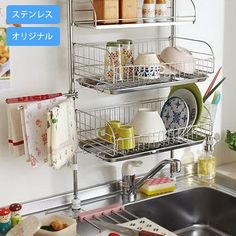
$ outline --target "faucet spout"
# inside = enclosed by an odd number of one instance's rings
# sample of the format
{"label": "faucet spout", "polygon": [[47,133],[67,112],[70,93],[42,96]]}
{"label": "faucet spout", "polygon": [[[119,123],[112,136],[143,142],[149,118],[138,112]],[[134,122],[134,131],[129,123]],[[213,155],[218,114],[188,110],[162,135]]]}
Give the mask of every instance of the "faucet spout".
{"label": "faucet spout", "polygon": [[181,164],[180,160],[176,159],[165,159],[159,163],[154,167],[143,177],[137,181],[134,185],[130,187],[129,191],[126,192],[124,197],[130,199],[134,199],[135,194],[136,196],[137,191],[144,183],[147,179],[151,178],[161,170],[167,165],[170,164],[170,172],[171,178],[175,172],[176,173],[177,173],[181,171]]}

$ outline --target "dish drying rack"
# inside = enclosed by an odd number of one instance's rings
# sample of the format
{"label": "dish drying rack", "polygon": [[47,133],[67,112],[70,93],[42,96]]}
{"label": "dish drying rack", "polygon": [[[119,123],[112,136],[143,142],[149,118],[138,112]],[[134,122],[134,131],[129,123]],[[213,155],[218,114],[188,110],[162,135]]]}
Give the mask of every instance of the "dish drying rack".
{"label": "dish drying rack", "polygon": [[[105,108],[96,109],[85,111],[81,110],[77,110],[77,121],[79,140],[80,140],[79,145],[81,149],[93,154],[104,161],[111,162],[123,161],[150,154],[172,150],[202,143],[205,139],[206,136],[212,135],[212,122],[209,116],[205,117],[201,117],[198,124],[192,126],[154,133],[134,137],[136,145],[134,149],[128,150],[119,150],[117,142],[108,142],[103,138],[99,136],[99,132],[103,127],[108,126],[109,128],[109,121],[114,120],[118,120],[123,124],[130,124],[137,111],[141,108],[149,108],[160,112],[161,109],[167,99],[165,98],[160,98],[137,102],[124,104]],[[155,136],[155,140],[159,137],[163,137],[166,136],[164,141],[153,143],[154,138]],[[119,142],[127,140],[129,138],[118,138]],[[111,138],[112,140],[116,140],[114,133]],[[141,142],[145,139],[145,143]]]}
{"label": "dish drying rack", "polygon": [[[214,54],[210,45],[203,41],[195,40],[184,38],[176,37],[176,25],[190,23],[195,23],[196,17],[196,8],[193,0],[184,0],[186,4],[184,9],[191,9],[191,14],[179,14],[176,4],[176,0],[170,0],[169,9],[170,18],[163,22],[143,23],[143,19],[141,16],[141,8],[139,0],[137,24],[102,24],[97,20],[97,16],[91,0],[67,0],[67,21],[69,81],[69,93],[76,99],[78,96],[77,84],[111,94],[116,94],[155,88],[160,88],[183,84],[200,82],[206,80],[207,74],[214,72]],[[105,48],[105,44],[83,44],[74,42],[73,34],[77,27],[82,27],[100,30],[104,29],[152,27],[155,26],[170,26],[170,37],[163,39],[134,40],[134,58],[141,52],[151,51],[159,55],[162,49],[167,46],[175,46],[179,40],[188,44],[189,46],[181,43],[180,46],[184,46],[191,51],[194,56],[196,64],[196,71],[192,74],[180,73],[172,69],[171,63],[166,65],[169,69],[169,72],[161,75],[160,79],[141,79],[131,75],[125,80],[117,82],[115,74],[113,81],[107,81],[104,77],[104,56],[107,52]],[[137,144],[133,152],[127,152],[118,150],[114,144],[109,144],[97,136],[97,131],[110,120],[113,116],[103,114],[112,114],[114,111],[114,117],[117,115],[122,122],[130,122],[135,111],[140,107],[155,107],[159,112],[166,98],[139,102],[135,104],[127,104],[87,111],[76,110],[78,133],[80,141],[79,145],[84,151],[89,152],[106,161],[114,161],[125,160],[162,151],[171,151],[171,157],[173,157],[173,150],[203,142],[206,137],[212,134],[212,122],[208,117],[194,126],[185,128],[187,130],[175,130],[174,134],[161,143],[139,144],[137,139]],[[77,152],[73,158],[73,186],[74,198],[72,201],[72,209],[75,210],[81,209],[80,200],[78,194],[78,156],[80,152]],[[186,68],[189,66],[184,64],[181,67]],[[192,42],[196,47],[191,47]],[[134,67],[130,65],[132,72]],[[123,119],[120,114],[124,115]]]}
{"label": "dish drying rack", "polygon": [[[154,89],[204,81],[208,78],[208,74],[214,72],[214,54],[210,45],[204,41],[180,37],[170,37],[166,38],[160,38],[140,40],[134,40],[133,44],[134,52],[133,58],[137,58],[140,53],[155,52],[158,56],[163,49],[171,45],[174,40],[176,45],[187,46],[186,48],[196,48],[200,51],[191,50],[194,60],[194,63],[176,62],[166,63],[162,62],[161,65],[165,68],[163,73],[161,73],[160,78],[151,78],[150,76],[142,77],[136,75],[135,71],[139,68],[146,68],[150,69],[154,66],[140,65],[134,65],[116,66],[114,60],[106,48],[106,43],[88,44],[81,44],[75,43],[73,47],[74,51],[74,75],[79,84],[86,87],[92,88],[98,91],[110,94],[117,94],[150,89]],[[106,55],[110,55],[112,68],[111,70],[113,74],[112,78],[106,78]],[[185,71],[192,71],[195,63],[196,67],[195,70],[192,74],[185,73]],[[125,76],[121,80],[121,74]]]}
{"label": "dish drying rack", "polygon": [[[112,20],[108,19],[97,20],[97,16],[96,11],[93,5],[93,0],[81,0],[75,2],[75,7],[73,11],[74,16],[73,19],[73,24],[78,27],[87,28],[92,28],[100,30],[104,29],[135,28],[145,27],[162,26],[173,26],[183,24],[195,23],[196,19],[196,8],[193,0],[186,0],[184,1],[186,9],[190,10],[184,14],[172,14],[172,12],[176,10],[174,5],[170,1],[168,5],[168,18],[164,21],[158,21],[151,23],[146,23],[142,22],[147,18],[142,18],[142,1],[138,0],[138,13],[136,18],[132,18],[132,20],[136,19],[136,23],[111,24],[107,24]],[[124,19],[121,18],[117,19],[112,19],[113,23],[115,21],[120,22],[129,20],[131,19]]]}

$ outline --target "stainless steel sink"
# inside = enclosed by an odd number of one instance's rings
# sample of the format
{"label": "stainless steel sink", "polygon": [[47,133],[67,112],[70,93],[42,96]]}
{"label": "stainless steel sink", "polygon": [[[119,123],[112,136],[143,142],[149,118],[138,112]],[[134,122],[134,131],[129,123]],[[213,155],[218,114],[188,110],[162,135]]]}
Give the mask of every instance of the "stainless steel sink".
{"label": "stainless steel sink", "polygon": [[232,235],[236,235],[236,197],[224,193],[214,189],[202,187],[192,189],[152,199],[131,204],[126,206],[126,209],[140,217],[146,217],[180,236],[211,236]]}

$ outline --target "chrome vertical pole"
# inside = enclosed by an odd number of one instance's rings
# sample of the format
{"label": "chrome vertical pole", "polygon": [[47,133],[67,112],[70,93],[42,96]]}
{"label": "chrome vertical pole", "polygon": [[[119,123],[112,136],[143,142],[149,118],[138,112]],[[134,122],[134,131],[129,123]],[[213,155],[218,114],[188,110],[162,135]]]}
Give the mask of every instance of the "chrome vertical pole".
{"label": "chrome vertical pole", "polygon": [[[74,73],[73,56],[73,15],[72,0],[66,0],[67,2],[67,25],[68,45],[68,60],[69,80],[69,93],[75,95],[74,99],[74,101],[76,96],[75,89]],[[78,163],[77,154],[74,154],[73,158],[73,162],[72,167],[73,165],[73,193],[72,206],[72,210],[78,210],[81,208],[80,201],[78,194]],[[77,120],[76,123],[77,125]]]}
{"label": "chrome vertical pole", "polygon": [[[176,20],[176,0],[171,0],[171,12],[172,22],[175,22]],[[175,43],[175,38],[174,38],[176,35],[176,25],[172,25],[171,28],[171,45],[172,47],[175,46],[176,42]]]}
{"label": "chrome vertical pole", "polygon": [[73,56],[73,21],[72,4],[72,0],[66,0],[67,2],[67,26],[68,44],[68,61],[69,79],[69,93],[74,94],[75,92],[75,84],[74,79]]}
{"label": "chrome vertical pole", "polygon": [[[171,12],[172,22],[175,22],[176,20],[176,0],[171,0]],[[172,25],[171,28],[171,45],[172,47],[176,45],[175,39],[176,33],[176,25]],[[173,159],[174,157],[174,150],[171,150],[170,153],[170,158]]]}

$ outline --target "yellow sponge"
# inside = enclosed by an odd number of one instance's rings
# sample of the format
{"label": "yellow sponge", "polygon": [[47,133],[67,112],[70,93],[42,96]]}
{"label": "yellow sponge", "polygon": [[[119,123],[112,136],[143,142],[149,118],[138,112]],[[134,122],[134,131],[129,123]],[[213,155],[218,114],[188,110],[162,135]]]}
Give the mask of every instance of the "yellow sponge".
{"label": "yellow sponge", "polygon": [[176,188],[176,183],[174,179],[167,177],[158,177],[160,178],[156,178],[148,179],[145,183],[140,189],[141,192],[147,195],[157,195],[174,191]]}

